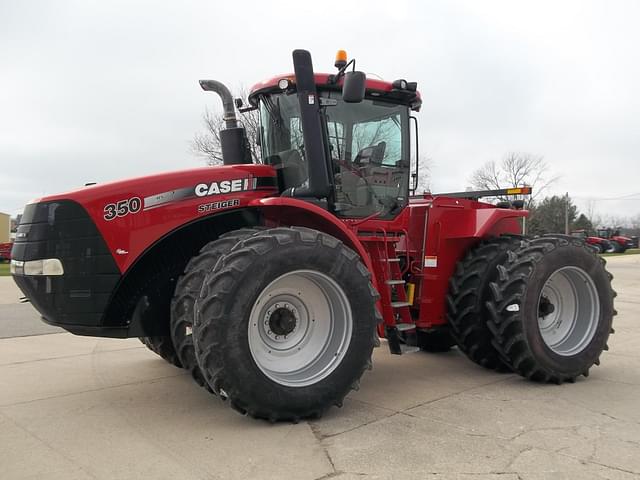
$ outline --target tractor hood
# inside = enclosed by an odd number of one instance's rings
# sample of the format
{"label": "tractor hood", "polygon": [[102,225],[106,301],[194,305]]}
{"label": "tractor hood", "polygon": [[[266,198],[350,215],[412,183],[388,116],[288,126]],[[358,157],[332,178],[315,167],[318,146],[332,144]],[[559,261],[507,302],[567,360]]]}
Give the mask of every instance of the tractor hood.
{"label": "tractor hood", "polygon": [[96,227],[108,250],[115,260],[119,270],[123,273],[149,245],[181,226],[227,210],[245,207],[253,200],[278,194],[276,174],[272,166],[244,164],[230,166],[208,167],[165,173],[89,186],[60,194],[48,196],[32,201],[26,206],[17,234],[17,240],[13,250],[21,255],[22,249],[44,234],[44,229],[66,229],[79,222],[79,216],[84,217]]}
{"label": "tractor hood", "polygon": [[[80,188],[31,200],[29,204],[39,203],[60,200],[73,200],[81,204],[85,204],[98,200],[108,199],[124,193],[143,195],[148,204],[142,205],[145,210],[155,205],[151,205],[152,201],[149,197],[163,195],[166,204],[169,197],[176,201],[181,194],[183,198],[193,197],[186,190],[192,191],[194,197],[203,197],[201,187],[196,194],[196,188],[199,184],[208,182],[267,177],[275,179],[276,174],[272,167],[264,165],[251,165],[242,165],[203,167],[185,170],[167,172],[96,184],[90,184]],[[232,192],[223,187],[224,193]],[[239,191],[235,188],[233,192]]]}

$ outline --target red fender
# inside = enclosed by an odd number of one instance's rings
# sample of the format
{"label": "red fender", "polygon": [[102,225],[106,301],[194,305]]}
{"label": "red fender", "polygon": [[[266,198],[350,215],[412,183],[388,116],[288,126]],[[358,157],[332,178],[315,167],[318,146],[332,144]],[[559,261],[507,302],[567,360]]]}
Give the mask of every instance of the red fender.
{"label": "red fender", "polygon": [[[270,197],[252,200],[248,206],[258,208],[263,214],[267,224],[301,226],[315,229],[324,232],[337,238],[358,253],[369,272],[373,272],[371,260],[366,250],[355,233],[346,226],[346,224],[330,213],[318,206],[308,202],[289,197]],[[378,291],[376,278],[372,275],[371,281],[374,286]]]}

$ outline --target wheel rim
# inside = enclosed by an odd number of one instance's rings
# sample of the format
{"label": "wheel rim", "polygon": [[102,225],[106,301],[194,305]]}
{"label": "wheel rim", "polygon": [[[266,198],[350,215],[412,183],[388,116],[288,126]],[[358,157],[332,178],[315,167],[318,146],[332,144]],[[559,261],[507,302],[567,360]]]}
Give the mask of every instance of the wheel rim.
{"label": "wheel rim", "polygon": [[260,294],[251,311],[248,326],[248,341],[251,354],[257,366],[271,380],[285,386],[302,387],[314,384],[331,374],[340,364],[346,353],[352,334],[352,313],[347,296],[344,291],[333,279],[322,273],[310,270],[297,270],[285,274],[272,281]]}
{"label": "wheel rim", "polygon": [[562,356],[571,356],[582,352],[592,340],[596,330],[600,313],[600,305],[596,287],[590,276],[581,267],[569,266],[558,269],[550,275],[542,289],[538,303],[538,324],[542,338],[546,345],[555,353]]}

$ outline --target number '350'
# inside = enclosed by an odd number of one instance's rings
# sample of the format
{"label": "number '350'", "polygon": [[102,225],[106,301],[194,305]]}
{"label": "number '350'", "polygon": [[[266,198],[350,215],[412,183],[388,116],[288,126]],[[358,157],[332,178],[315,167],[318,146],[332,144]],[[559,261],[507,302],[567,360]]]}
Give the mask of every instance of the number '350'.
{"label": "number '350'", "polygon": [[139,197],[135,197],[128,199],[119,201],[115,203],[111,203],[104,206],[104,219],[108,221],[119,217],[123,217],[129,214],[136,213],[141,210],[142,203]]}

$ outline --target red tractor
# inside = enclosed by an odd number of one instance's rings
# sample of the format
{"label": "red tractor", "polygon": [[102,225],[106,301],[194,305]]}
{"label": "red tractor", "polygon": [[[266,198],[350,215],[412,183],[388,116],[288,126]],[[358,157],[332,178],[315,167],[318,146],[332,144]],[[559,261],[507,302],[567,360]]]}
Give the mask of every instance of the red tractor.
{"label": "red tractor", "polygon": [[[46,321],[79,335],[140,338],[165,360],[189,370],[196,380],[241,413],[274,421],[318,417],[331,405],[340,406],[349,391],[357,388],[363,372],[371,367],[372,350],[383,336],[392,354],[418,350],[442,351],[456,345],[473,361],[490,369],[508,369],[538,382],[572,382],[598,362],[612,329],[614,291],[603,261],[581,239],[558,235],[530,239],[520,236],[521,220],[529,214],[513,202],[511,209],[478,201],[483,195],[522,194],[525,190],[415,195],[418,183],[417,138],[410,128],[422,103],[414,82],[369,79],[340,51],[334,74],[315,74],[308,51],[293,51],[294,74],[280,75],[253,86],[245,109],[219,81],[201,80],[201,88],[221,95],[226,126],[220,133],[225,164],[98,185],[37,200],[25,207],[13,251],[12,270],[15,281]],[[259,109],[262,164],[252,164],[245,134],[235,111]]]}
{"label": "red tractor", "polygon": [[578,238],[582,238],[586,244],[591,245],[595,249],[597,253],[608,253],[614,251],[614,247],[609,240],[600,237],[594,236],[590,236],[586,230],[582,229],[570,232],[572,236]]}
{"label": "red tractor", "polygon": [[11,252],[13,244],[14,243],[8,242],[4,242],[6,243],[0,243],[0,263],[2,262],[11,260]]}
{"label": "red tractor", "polygon": [[610,243],[611,246],[609,250],[606,251],[609,253],[623,253],[630,248],[634,248],[635,244],[632,238],[625,236],[620,235],[620,228],[599,228],[597,231],[597,235],[602,238],[607,239]]}

